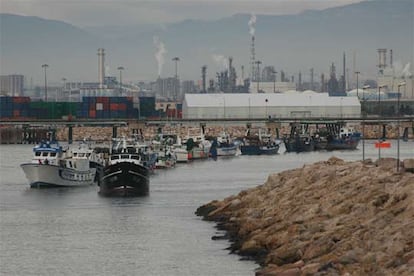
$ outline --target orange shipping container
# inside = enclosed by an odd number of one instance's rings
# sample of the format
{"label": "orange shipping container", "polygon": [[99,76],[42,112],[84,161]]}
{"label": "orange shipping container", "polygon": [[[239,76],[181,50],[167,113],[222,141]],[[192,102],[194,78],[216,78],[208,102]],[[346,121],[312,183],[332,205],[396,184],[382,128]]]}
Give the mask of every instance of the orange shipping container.
{"label": "orange shipping container", "polygon": [[90,110],[89,113],[89,117],[92,118],[96,118],[96,111],[94,110]]}

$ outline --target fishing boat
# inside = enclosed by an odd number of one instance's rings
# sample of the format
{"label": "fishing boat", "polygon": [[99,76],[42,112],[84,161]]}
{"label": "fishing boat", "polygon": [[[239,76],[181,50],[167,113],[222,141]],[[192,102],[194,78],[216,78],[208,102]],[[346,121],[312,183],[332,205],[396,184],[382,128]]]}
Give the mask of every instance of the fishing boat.
{"label": "fishing boat", "polygon": [[190,134],[190,130],[187,131],[189,131],[188,135],[184,138],[182,143],[186,148],[186,150],[188,154],[188,160],[206,159],[208,158],[210,154],[211,142],[207,140],[204,134],[204,128],[202,128],[200,134],[198,135],[192,135]]}
{"label": "fishing boat", "polygon": [[354,128],[350,127],[343,126],[339,128],[334,128],[334,131],[331,131],[329,135],[327,137],[327,142],[326,149],[329,150],[352,150],[356,149],[361,139],[361,133],[356,131],[355,130]]}
{"label": "fishing boat", "polygon": [[158,151],[158,161],[157,167],[162,168],[173,167],[178,162],[184,163],[188,162],[188,153],[182,144],[180,139],[178,135],[174,134],[158,133],[155,138],[151,143],[155,151]]}
{"label": "fishing boat", "polygon": [[283,138],[283,141],[287,152],[304,152],[313,151],[315,148],[315,141],[309,132],[308,128],[310,124],[292,123],[291,126],[291,130],[289,135]]}
{"label": "fishing boat", "polygon": [[113,143],[107,166],[104,168],[100,183],[100,187],[99,194],[106,196],[144,196],[149,194],[149,179],[151,168],[155,165],[148,162],[148,154],[144,151],[145,147],[140,147],[135,139],[128,139],[124,137],[120,139],[113,139]]}
{"label": "fishing boat", "polygon": [[272,155],[277,154],[280,147],[281,141],[276,139],[272,138],[271,134],[264,132],[260,129],[258,135],[251,135],[249,130],[244,138],[243,137],[243,142],[240,147],[241,153],[243,155]]}
{"label": "fishing boat", "polygon": [[217,147],[216,148],[216,156],[234,156],[237,154],[238,146],[237,146],[226,132],[224,132],[219,136],[218,136],[216,140],[214,140],[211,146],[211,148]]}
{"label": "fishing boat", "polygon": [[33,148],[33,154],[32,161],[29,163],[20,164],[29,182],[31,187],[38,187],[57,186],[70,187],[90,185],[94,183],[96,172],[96,168],[91,168],[89,160],[85,155],[75,155],[68,153],[68,147],[64,148],[56,141],[42,141],[40,144]]}
{"label": "fishing boat", "polygon": [[71,145],[67,153],[68,156],[77,157],[86,157],[89,161],[89,166],[96,169],[95,180],[93,180],[99,184],[99,181],[103,174],[103,169],[106,163],[104,156],[104,153],[100,151],[101,147],[96,149],[92,146],[92,142],[85,139],[81,141],[76,145]]}

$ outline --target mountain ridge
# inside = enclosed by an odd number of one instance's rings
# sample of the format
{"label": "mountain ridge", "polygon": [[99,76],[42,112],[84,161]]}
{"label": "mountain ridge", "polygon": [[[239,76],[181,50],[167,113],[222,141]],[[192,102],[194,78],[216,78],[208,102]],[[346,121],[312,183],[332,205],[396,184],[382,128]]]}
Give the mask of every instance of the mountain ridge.
{"label": "mountain ridge", "polygon": [[[124,72],[125,80],[150,80],[158,77],[153,37],[157,35],[164,44],[167,51],[161,76],[165,77],[174,75],[174,65],[171,59],[175,56],[180,57],[179,72],[182,79],[200,79],[202,65],[208,65],[208,78],[215,78],[215,71],[223,69],[222,62],[218,63],[214,61],[213,56],[233,57],[239,76],[241,64],[249,68],[251,41],[248,24],[250,15],[241,13],[216,20],[186,20],[166,25],[113,26],[81,28],[69,23],[37,17],[0,14],[2,39],[0,45],[0,55],[2,62],[1,74],[5,74],[18,72],[32,77],[37,81],[42,81],[41,63],[50,63],[51,78],[60,79],[64,77],[72,80],[93,81],[97,79],[97,62],[96,49],[105,47],[107,70],[110,75],[117,75],[116,68],[121,65],[126,68]],[[371,77],[376,72],[377,48],[394,49],[394,61],[404,63],[413,62],[413,5],[410,0],[388,1],[365,1],[340,7],[329,8],[324,10],[309,10],[293,15],[256,15],[257,19],[255,27],[256,59],[261,60],[263,65],[274,65],[277,71],[283,70],[290,75],[296,75],[300,70],[306,79],[309,68],[315,68],[316,75],[323,73],[328,74],[331,63],[335,62],[337,68],[342,68],[342,53],[347,52],[348,68],[352,68],[352,54],[356,52],[357,68]]]}

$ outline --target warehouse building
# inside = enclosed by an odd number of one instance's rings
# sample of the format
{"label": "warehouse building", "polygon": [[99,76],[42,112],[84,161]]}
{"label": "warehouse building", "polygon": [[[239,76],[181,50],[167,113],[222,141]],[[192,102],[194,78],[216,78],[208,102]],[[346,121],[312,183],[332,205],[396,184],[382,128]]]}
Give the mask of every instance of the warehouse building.
{"label": "warehouse building", "polygon": [[361,112],[361,106],[357,97],[331,97],[326,93],[321,93],[307,92],[305,93],[291,92],[280,94],[209,94],[186,94],[183,104],[183,118],[188,119],[251,118],[296,118],[341,117],[351,117],[360,116]]}

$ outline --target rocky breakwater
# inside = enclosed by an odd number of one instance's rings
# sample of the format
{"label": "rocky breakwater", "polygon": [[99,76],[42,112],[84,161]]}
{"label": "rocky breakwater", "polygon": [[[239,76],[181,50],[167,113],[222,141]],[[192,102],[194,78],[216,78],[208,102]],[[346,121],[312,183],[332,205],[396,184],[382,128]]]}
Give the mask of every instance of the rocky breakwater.
{"label": "rocky breakwater", "polygon": [[219,201],[213,201],[198,208],[196,213],[204,218],[218,223],[218,228],[227,230],[226,236],[232,243],[230,249],[234,252],[255,260],[262,266],[255,275],[414,275],[414,174],[405,170],[404,164],[413,165],[413,159],[403,161],[401,172],[396,172],[396,159],[382,159],[380,163],[370,161],[360,162],[349,162],[333,157],[327,161],[319,162],[296,169],[270,175],[265,184],[242,192]]}

